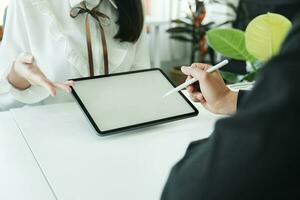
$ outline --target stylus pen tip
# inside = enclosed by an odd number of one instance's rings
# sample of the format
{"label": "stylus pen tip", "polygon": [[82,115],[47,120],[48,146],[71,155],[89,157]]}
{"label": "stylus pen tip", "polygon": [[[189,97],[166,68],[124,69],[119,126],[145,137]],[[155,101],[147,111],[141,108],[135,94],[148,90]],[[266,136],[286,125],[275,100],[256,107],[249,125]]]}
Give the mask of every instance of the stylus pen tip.
{"label": "stylus pen tip", "polygon": [[167,93],[162,97],[164,98],[168,97],[170,94],[171,93]]}

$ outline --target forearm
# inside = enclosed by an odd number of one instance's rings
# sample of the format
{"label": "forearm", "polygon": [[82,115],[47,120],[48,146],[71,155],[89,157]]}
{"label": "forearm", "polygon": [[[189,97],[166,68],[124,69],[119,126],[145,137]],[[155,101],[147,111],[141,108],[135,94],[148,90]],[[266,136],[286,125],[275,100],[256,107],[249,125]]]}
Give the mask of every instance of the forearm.
{"label": "forearm", "polygon": [[18,74],[15,69],[15,64],[12,65],[14,66],[12,66],[7,78],[10,84],[17,89],[22,90],[24,90],[30,87],[31,85],[28,81],[19,75]]}

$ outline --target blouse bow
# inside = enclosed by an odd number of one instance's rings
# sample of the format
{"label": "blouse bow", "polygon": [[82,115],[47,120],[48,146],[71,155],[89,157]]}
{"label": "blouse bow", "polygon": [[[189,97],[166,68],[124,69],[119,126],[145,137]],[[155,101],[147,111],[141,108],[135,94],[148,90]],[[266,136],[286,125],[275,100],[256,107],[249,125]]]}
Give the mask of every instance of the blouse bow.
{"label": "blouse bow", "polygon": [[89,16],[90,16],[95,19],[98,23],[100,28],[101,34],[101,38],[103,51],[104,69],[105,75],[109,74],[108,52],[108,51],[105,33],[100,19],[105,19],[109,21],[110,19],[108,16],[98,10],[99,7],[102,1],[103,0],[100,0],[98,4],[94,7],[90,9],[91,8],[88,8],[86,3],[85,1],[79,2],[81,3],[77,6],[73,7],[70,12],[70,17],[75,18],[82,14],[86,14],[85,21],[86,41],[88,53],[90,76],[94,76],[94,70],[93,53],[92,48],[91,33],[89,20]]}

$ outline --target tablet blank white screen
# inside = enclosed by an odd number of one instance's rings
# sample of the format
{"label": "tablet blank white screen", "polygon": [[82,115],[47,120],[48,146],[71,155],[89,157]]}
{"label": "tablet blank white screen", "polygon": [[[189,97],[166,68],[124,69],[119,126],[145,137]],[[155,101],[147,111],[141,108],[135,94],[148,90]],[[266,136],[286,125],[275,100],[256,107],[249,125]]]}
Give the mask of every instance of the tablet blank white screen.
{"label": "tablet blank white screen", "polygon": [[153,71],[149,71],[101,78],[81,81],[77,81],[74,88],[77,94],[93,119],[101,131],[107,131],[125,127],[163,119],[181,115],[193,113],[194,111],[190,105],[186,102],[182,96],[178,93],[168,96],[170,97],[163,98],[164,94],[174,88],[158,69]]}

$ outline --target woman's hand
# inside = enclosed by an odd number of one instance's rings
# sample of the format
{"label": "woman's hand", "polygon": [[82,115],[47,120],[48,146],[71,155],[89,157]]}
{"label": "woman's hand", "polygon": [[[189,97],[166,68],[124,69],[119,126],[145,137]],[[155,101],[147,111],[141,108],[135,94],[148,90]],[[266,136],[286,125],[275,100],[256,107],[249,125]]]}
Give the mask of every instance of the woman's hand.
{"label": "woman's hand", "polygon": [[225,84],[219,72],[217,71],[209,74],[205,71],[209,68],[209,65],[203,64],[193,64],[192,67],[182,67],[182,72],[188,76],[188,79],[191,79],[193,77],[197,78],[199,81],[201,92],[197,90],[195,86],[191,85],[187,89],[193,101],[199,102],[208,110],[216,114],[226,114],[226,115],[235,113],[237,108],[237,99],[238,93],[231,91]]}
{"label": "woman's hand", "polygon": [[28,88],[32,85],[38,85],[43,87],[48,90],[51,95],[55,97],[57,89],[59,89],[63,90],[67,92],[71,92],[71,88],[74,84],[74,82],[73,81],[69,81],[65,83],[54,83],[49,80],[43,73],[36,64],[36,63],[33,56],[25,53],[19,55],[12,68],[8,76],[8,81],[16,88],[22,90],[24,90]]}

